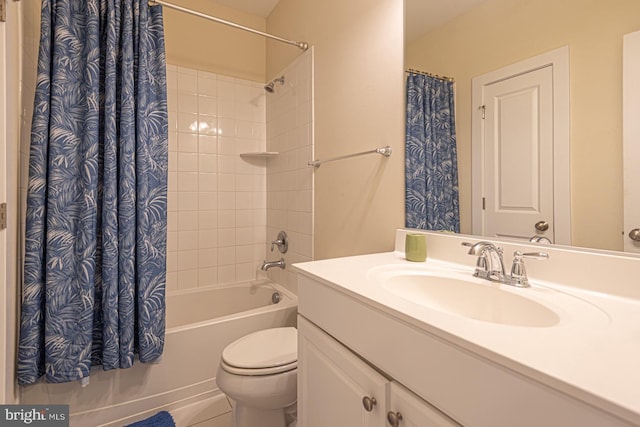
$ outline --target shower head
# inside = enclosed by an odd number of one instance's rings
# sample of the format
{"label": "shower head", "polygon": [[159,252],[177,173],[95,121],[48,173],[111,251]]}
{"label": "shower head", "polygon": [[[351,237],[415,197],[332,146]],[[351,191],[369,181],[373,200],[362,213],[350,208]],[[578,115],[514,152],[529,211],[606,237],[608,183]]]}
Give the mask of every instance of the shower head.
{"label": "shower head", "polygon": [[269,93],[274,93],[275,91],[275,84],[277,83],[281,83],[279,84],[284,85],[285,80],[284,76],[281,76],[281,77],[274,79],[264,86],[264,89]]}

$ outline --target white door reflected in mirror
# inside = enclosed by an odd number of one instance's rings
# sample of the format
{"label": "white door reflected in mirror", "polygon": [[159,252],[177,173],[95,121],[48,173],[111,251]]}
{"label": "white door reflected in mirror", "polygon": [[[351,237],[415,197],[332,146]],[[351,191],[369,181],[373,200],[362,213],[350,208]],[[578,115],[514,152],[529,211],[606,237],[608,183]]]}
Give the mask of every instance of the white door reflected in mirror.
{"label": "white door reflected in mirror", "polygon": [[[483,139],[484,157],[482,165],[485,179],[484,194],[486,199],[484,208],[483,235],[500,238],[505,237],[527,240],[538,233],[554,241],[553,227],[544,219],[553,218],[553,87],[551,66],[503,79],[483,86],[482,92],[485,111]],[[544,222],[547,227],[535,227]]]}
{"label": "white door reflected in mirror", "polygon": [[527,241],[538,238],[561,244],[570,244],[570,218],[568,173],[568,139],[568,49],[561,48],[476,77],[472,79],[473,104],[480,107],[472,120],[472,233],[484,236],[521,239]]}

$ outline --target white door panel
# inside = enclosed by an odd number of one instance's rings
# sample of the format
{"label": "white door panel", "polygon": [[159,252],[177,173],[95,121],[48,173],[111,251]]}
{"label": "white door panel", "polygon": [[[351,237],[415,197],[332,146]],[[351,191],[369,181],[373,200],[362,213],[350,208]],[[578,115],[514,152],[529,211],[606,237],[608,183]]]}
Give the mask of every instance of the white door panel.
{"label": "white door panel", "polygon": [[624,228],[623,235],[625,252],[640,253],[640,241],[631,240],[630,234],[633,230],[640,229],[640,167],[637,166],[640,154],[640,78],[640,32],[635,32],[624,36],[623,77],[623,158],[624,180]]}
{"label": "white door panel", "polygon": [[[552,68],[548,66],[488,85],[484,88],[485,126],[484,138],[485,150],[484,168],[485,172],[485,192],[484,235],[496,237],[511,237],[527,239],[538,233],[554,241],[553,212],[553,90]],[[546,231],[536,230],[535,224],[544,220],[549,226]]]}
{"label": "white door panel", "polygon": [[492,237],[507,237],[529,239],[535,235],[546,237],[557,244],[571,245],[570,176],[569,47],[562,47],[472,78],[472,104],[476,110],[472,118],[472,233]]}

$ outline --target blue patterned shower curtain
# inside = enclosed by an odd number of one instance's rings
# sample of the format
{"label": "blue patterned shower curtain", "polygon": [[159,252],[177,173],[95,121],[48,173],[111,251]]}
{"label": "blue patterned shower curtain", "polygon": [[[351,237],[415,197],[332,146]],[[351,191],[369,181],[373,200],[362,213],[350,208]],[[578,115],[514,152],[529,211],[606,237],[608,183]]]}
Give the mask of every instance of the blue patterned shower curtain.
{"label": "blue patterned shower curtain", "polygon": [[32,129],[27,207],[25,261],[18,364],[18,383],[31,384],[43,376],[50,382],[65,382],[88,377],[92,366],[101,365],[104,370],[132,367],[135,353],[143,363],[156,361],[163,352],[164,337],[168,130],[162,10],[158,7],[149,7],[146,0],[42,0],[41,31],[37,84]]}
{"label": "blue patterned shower curtain", "polygon": [[422,74],[410,73],[407,78],[406,89],[407,106],[406,110],[405,173],[406,195],[405,199],[406,227],[430,230],[460,231],[457,159],[454,98],[453,82]]}

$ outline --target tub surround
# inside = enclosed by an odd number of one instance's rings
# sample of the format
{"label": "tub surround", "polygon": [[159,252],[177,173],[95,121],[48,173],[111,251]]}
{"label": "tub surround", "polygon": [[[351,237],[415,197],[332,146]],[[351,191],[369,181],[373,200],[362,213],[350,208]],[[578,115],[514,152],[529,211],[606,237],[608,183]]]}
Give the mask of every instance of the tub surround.
{"label": "tub surround", "polygon": [[172,291],[259,279],[256,267],[265,256],[266,233],[266,159],[244,159],[240,153],[264,151],[266,147],[266,97],[262,82],[251,81],[176,65],[167,65],[167,85],[169,124],[169,167],[167,255],[167,290]]}
{"label": "tub surround", "polygon": [[[266,243],[263,260],[277,261],[282,255],[288,267],[292,263],[309,261],[313,260],[313,170],[306,165],[313,156],[313,87],[314,47],[311,47],[272,77],[285,76],[284,85],[277,84],[273,93],[267,93],[266,100],[267,153],[278,152],[277,156],[267,157],[268,166],[266,170],[267,187],[266,208]],[[271,279],[296,293],[296,277],[290,269],[270,269],[266,275]],[[271,242],[275,240],[281,230],[286,231],[290,242],[287,253],[282,254],[277,250],[271,252]]]}
{"label": "tub surround", "polygon": [[[567,295],[586,311],[577,313],[550,294],[545,304],[559,314],[559,323],[546,327],[522,327],[475,320],[432,309],[403,298],[384,288],[370,272],[385,266],[412,269],[424,267],[437,267],[471,276],[476,261],[460,243],[478,241],[478,237],[427,232],[427,262],[419,263],[405,261],[403,252],[406,230],[397,230],[395,252],[302,263],[293,266],[299,273],[299,313],[308,319],[387,374],[461,423],[467,425],[507,425],[510,421],[523,425],[534,425],[542,420],[560,426],[563,420],[574,423],[583,418],[586,425],[640,425],[640,399],[636,390],[640,380],[637,363],[640,352],[640,291],[633,279],[640,269],[640,257],[608,252],[586,251],[562,247],[490,240],[504,249],[506,270],[510,269],[513,251],[533,252],[539,250],[549,254],[549,260],[525,260],[529,279],[534,288],[508,290],[513,293],[546,290]],[[374,343],[358,328],[365,319],[378,326]],[[380,348],[386,337],[395,346],[396,352]],[[486,409],[488,404],[499,408],[494,416]],[[328,316],[325,303],[333,307]]]}

